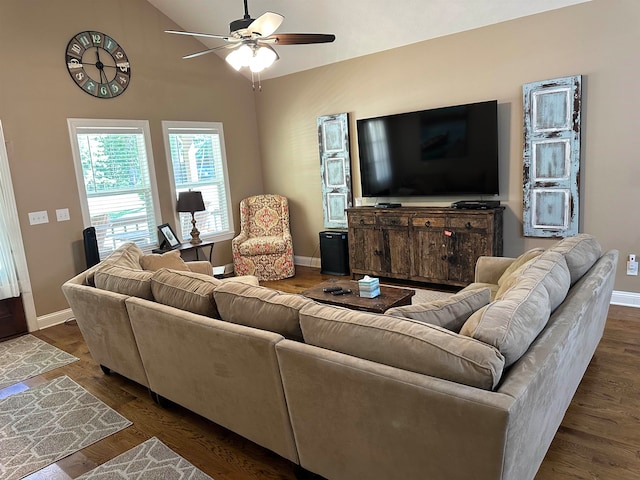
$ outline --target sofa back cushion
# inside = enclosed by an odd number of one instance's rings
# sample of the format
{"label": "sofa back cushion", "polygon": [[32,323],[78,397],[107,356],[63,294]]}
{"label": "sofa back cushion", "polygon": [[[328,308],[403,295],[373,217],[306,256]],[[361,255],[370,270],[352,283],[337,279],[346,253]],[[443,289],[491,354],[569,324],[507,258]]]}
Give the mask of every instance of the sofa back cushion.
{"label": "sofa back cushion", "polygon": [[495,388],[502,374],[504,359],[498,350],[492,346],[436,326],[382,314],[367,313],[314,303],[300,310],[300,322],[305,342],[320,347],[406,370],[489,390]]}
{"label": "sofa back cushion", "polygon": [[221,280],[204,274],[200,274],[187,271],[177,271],[164,268],[152,272],[151,283],[151,289],[155,300],[159,303],[194,313],[214,318],[220,318],[213,295],[215,288],[221,284]]}
{"label": "sofa back cushion", "polygon": [[124,267],[135,270],[141,270],[139,258],[143,256],[143,252],[134,242],[127,242],[119,247],[98,264],[87,270],[86,281],[88,286],[95,286],[95,273],[101,269],[113,265]]}
{"label": "sofa back cushion", "polygon": [[544,327],[549,319],[551,310],[548,292],[540,279],[529,277],[524,277],[505,293],[503,297],[482,308],[470,316],[461,329],[460,333],[494,346],[501,352],[505,360],[505,366],[511,365],[521,357]]}
{"label": "sofa back cushion", "polygon": [[497,293],[495,299],[499,300],[503,298],[507,291],[526,278],[532,278],[541,282],[547,291],[549,297],[551,313],[562,303],[570,287],[570,273],[565,258],[562,254],[551,251],[547,251],[521,265],[518,269],[514,271],[512,276],[500,286]]}
{"label": "sofa back cushion", "polygon": [[602,250],[600,245],[593,235],[583,233],[573,237],[569,237],[565,238],[549,249],[550,251],[557,252],[564,255],[569,271],[572,285],[584,275],[595,263],[602,254]]}
{"label": "sofa back cushion", "polygon": [[470,315],[490,302],[491,292],[489,288],[465,290],[445,298],[426,303],[391,308],[384,313],[396,317],[401,317],[438,326],[456,332],[458,332]]}
{"label": "sofa back cushion", "polygon": [[506,269],[503,273],[498,280],[498,286],[501,287],[505,282],[509,282],[513,283],[514,278],[518,278],[513,274],[523,265],[531,261],[544,252],[544,248],[534,248],[525,252],[516,258]]}
{"label": "sofa back cushion", "polygon": [[95,271],[94,277],[95,287],[117,293],[142,298],[149,300],[153,300],[151,288],[151,279],[153,272],[146,271],[112,264],[108,264]]}
{"label": "sofa back cushion", "polygon": [[315,302],[300,295],[283,293],[265,287],[248,285],[235,282],[226,282],[214,290],[214,297],[222,320],[279,333],[286,338],[299,341],[303,339],[300,327],[298,314],[300,309]]}
{"label": "sofa back cushion", "polygon": [[220,317],[214,296],[215,289],[224,283],[233,282],[239,282],[251,285],[258,285],[258,277],[250,276],[232,277],[221,280],[206,274],[188,271],[178,271],[165,268],[161,268],[153,273],[151,280],[151,289],[156,302],[183,310],[213,318],[220,319]]}

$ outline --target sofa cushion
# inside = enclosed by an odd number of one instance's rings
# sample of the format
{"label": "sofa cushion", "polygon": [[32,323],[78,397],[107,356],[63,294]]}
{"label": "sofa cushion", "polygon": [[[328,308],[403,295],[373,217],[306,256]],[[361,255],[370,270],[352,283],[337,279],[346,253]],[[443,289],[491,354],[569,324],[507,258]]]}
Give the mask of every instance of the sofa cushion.
{"label": "sofa cushion", "polygon": [[127,242],[119,247],[97,265],[87,270],[86,281],[88,286],[96,286],[94,277],[96,272],[102,268],[106,268],[107,266],[114,265],[136,270],[141,270],[139,258],[143,255],[143,251],[133,242]]}
{"label": "sofa cushion", "polygon": [[151,289],[156,302],[183,310],[219,319],[219,314],[213,296],[213,290],[222,283],[219,279],[203,274],[195,273],[188,271],[179,271],[162,268],[152,273],[151,282]]}
{"label": "sofa cushion", "polygon": [[572,285],[586,273],[595,263],[602,254],[602,249],[596,238],[589,234],[580,234],[574,237],[566,237],[548,250],[560,253],[565,257],[570,274]]}
{"label": "sofa cushion", "polygon": [[214,297],[222,319],[230,322],[279,333],[289,339],[302,340],[302,334],[299,323],[298,313],[301,308],[315,302],[300,295],[283,293],[265,287],[230,282],[220,285],[214,292]]}
{"label": "sofa cushion", "polygon": [[95,285],[98,288],[121,294],[142,298],[149,300],[153,300],[151,288],[151,279],[153,272],[116,265],[106,265],[96,271],[94,275]]}
{"label": "sofa cushion", "polygon": [[182,258],[179,250],[174,250],[161,254],[152,254],[142,255],[140,258],[140,265],[143,270],[156,271],[162,268],[183,271],[189,271],[189,268]]}
{"label": "sofa cushion", "polygon": [[535,258],[540,255],[544,252],[544,248],[534,248],[525,252],[515,259],[503,273],[498,280],[498,285],[502,286],[505,282],[514,280],[514,272],[520,268],[521,266]]}
{"label": "sofa cushion", "polygon": [[547,251],[521,265],[521,267],[514,271],[510,279],[503,283],[498,290],[496,296],[496,300],[502,299],[506,292],[525,278],[532,278],[540,281],[546,289],[549,297],[551,313],[560,305],[566,296],[570,287],[570,275],[565,258],[562,254],[551,251]]}
{"label": "sofa cushion", "polygon": [[457,333],[470,315],[490,302],[491,293],[489,288],[482,289],[473,289],[458,293],[443,299],[436,300],[428,303],[397,307],[392,308],[386,311],[385,314],[397,317],[402,317],[442,327]]}
{"label": "sofa cushion", "polygon": [[253,285],[258,285],[258,279],[252,276],[232,277],[221,280],[206,274],[162,268],[154,272],[151,278],[151,289],[156,302],[201,315],[219,319],[220,317],[213,294],[216,288],[226,282],[238,282]]}
{"label": "sofa cushion", "polygon": [[327,305],[313,304],[300,310],[300,321],[305,342],[320,347],[410,371],[489,390],[495,388],[502,374],[505,359],[497,349],[489,345],[436,326],[381,314],[360,312]]}
{"label": "sofa cushion", "polygon": [[537,278],[525,277],[508,290],[500,300],[496,300],[472,314],[462,328],[460,333],[494,346],[504,355],[505,366],[511,365],[521,357],[546,324],[550,316],[550,306],[549,295],[542,281]]}

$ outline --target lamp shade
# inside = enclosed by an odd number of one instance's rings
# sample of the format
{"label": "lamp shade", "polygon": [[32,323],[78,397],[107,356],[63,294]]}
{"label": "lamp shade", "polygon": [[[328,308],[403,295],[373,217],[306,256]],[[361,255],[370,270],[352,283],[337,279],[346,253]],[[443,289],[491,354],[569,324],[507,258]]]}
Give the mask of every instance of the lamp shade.
{"label": "lamp shade", "polygon": [[178,197],[177,204],[177,212],[186,212],[191,213],[205,210],[205,207],[201,191],[191,191],[180,192]]}

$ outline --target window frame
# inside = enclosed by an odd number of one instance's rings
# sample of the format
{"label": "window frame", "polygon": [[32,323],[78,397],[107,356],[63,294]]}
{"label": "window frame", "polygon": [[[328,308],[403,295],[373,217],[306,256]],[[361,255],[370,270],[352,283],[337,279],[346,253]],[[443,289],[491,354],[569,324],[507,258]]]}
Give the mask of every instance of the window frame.
{"label": "window frame", "polygon": [[175,227],[182,242],[188,242],[191,238],[190,231],[183,231],[180,220],[180,216],[176,209],[177,207],[177,192],[169,136],[170,133],[175,133],[175,130],[183,130],[186,132],[192,132],[200,130],[204,133],[208,131],[216,131],[220,137],[220,150],[226,201],[227,219],[228,225],[227,230],[219,233],[201,233],[201,238],[216,242],[230,240],[236,236],[234,222],[233,209],[231,201],[231,197],[223,124],[219,122],[177,121],[162,121],[162,131],[172,200],[173,218]]}
{"label": "window frame", "polygon": [[84,228],[91,227],[91,217],[89,209],[88,197],[84,181],[84,175],[77,136],[83,129],[92,130],[109,130],[126,132],[127,130],[142,134],[144,139],[150,187],[152,199],[153,213],[155,224],[154,228],[150,228],[151,241],[155,237],[155,241],[141,248],[145,253],[149,253],[158,246],[157,232],[155,227],[161,223],[161,215],[155,168],[149,124],[148,120],[103,119],[83,118],[68,118],[67,121],[69,133],[80,204]]}

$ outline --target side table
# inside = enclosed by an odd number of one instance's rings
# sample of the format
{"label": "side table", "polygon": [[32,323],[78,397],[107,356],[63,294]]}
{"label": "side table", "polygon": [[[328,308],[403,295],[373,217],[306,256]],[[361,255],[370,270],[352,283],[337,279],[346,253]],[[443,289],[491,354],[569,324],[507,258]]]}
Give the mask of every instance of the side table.
{"label": "side table", "polygon": [[[183,243],[171,249],[165,249],[157,248],[152,250],[153,253],[161,254],[166,253],[173,250],[177,250],[183,252],[190,251],[195,249],[196,255],[196,260],[199,260],[199,252],[202,247],[210,247],[208,259],[211,264],[212,257],[212,253],[215,242],[211,241],[203,241],[199,244]],[[206,257],[203,252],[204,260]]]}

